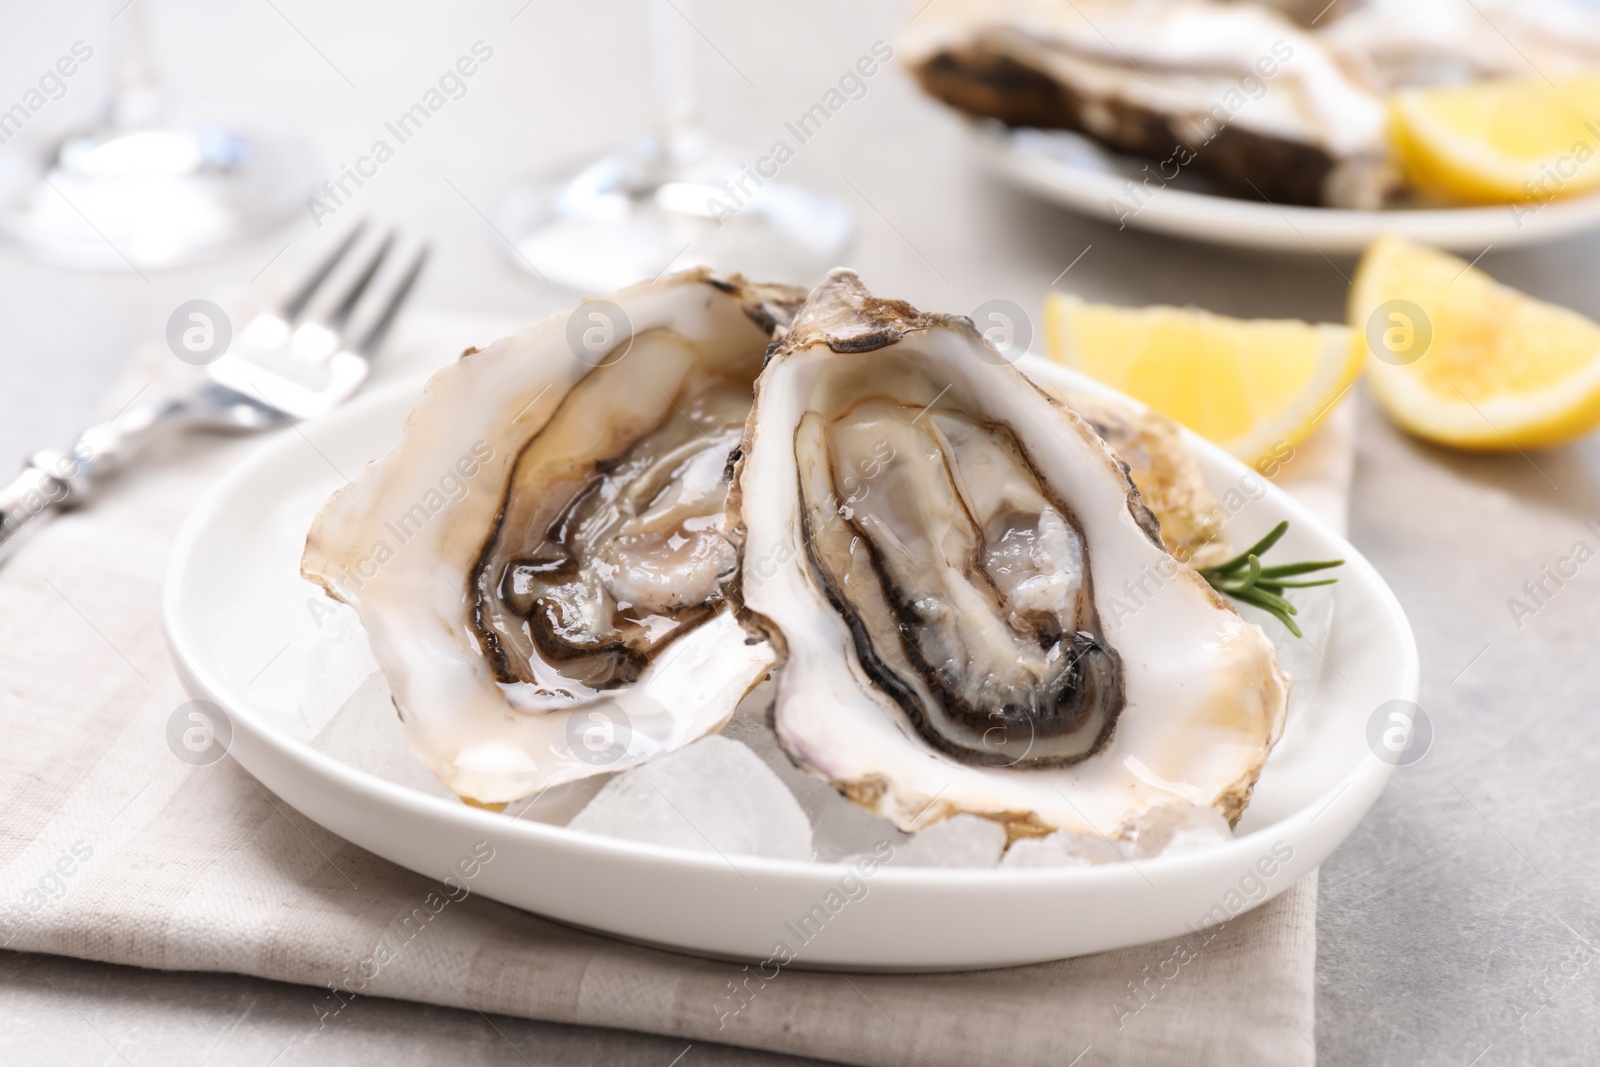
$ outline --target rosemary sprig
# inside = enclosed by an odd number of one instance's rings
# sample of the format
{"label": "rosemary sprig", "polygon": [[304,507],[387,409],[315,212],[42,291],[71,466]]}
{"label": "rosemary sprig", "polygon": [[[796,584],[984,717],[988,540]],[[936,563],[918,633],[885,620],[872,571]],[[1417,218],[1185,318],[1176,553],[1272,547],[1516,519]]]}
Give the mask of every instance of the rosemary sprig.
{"label": "rosemary sprig", "polygon": [[1304,588],[1333,584],[1338,578],[1329,578],[1307,581],[1292,581],[1287,579],[1341,566],[1344,560],[1311,561],[1264,567],[1260,558],[1281,539],[1290,525],[1285,519],[1254,545],[1235,557],[1214,566],[1200,569],[1199,573],[1218,591],[1237,600],[1266,610],[1280,620],[1296,638],[1304,636],[1292,618],[1298,610],[1283,594],[1288,588]]}

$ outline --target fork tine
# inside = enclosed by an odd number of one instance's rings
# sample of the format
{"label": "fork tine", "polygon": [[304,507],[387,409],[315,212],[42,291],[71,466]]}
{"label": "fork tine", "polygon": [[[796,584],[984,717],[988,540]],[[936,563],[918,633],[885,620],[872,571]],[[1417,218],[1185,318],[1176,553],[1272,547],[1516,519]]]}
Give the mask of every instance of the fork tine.
{"label": "fork tine", "polygon": [[346,237],[331,254],[322,261],[300,287],[283,305],[282,314],[291,323],[297,322],[316,292],[355,244],[366,228],[367,220],[361,220],[354,226]]}
{"label": "fork tine", "polygon": [[416,254],[397,287],[390,297],[387,304],[354,350],[358,355],[371,356],[384,339],[422,271],[431,251],[430,246],[424,245]]}
{"label": "fork tine", "polygon": [[326,325],[336,332],[342,332],[361,297],[369,286],[389,253],[396,239],[396,231],[390,230],[359,276],[354,280],[340,302],[327,317]]}

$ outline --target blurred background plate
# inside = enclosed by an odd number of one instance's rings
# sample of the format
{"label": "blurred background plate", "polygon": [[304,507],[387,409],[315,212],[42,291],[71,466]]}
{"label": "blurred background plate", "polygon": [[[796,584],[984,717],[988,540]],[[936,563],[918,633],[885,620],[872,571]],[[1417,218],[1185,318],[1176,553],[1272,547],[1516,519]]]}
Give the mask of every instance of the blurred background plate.
{"label": "blurred background plate", "polygon": [[1118,225],[1209,243],[1290,252],[1355,255],[1381,234],[1396,234],[1472,257],[1492,246],[1505,248],[1553,241],[1600,226],[1600,194],[1553,202],[1514,216],[1510,205],[1451,208],[1403,208],[1369,211],[1273,204],[1264,199],[1252,201],[1211,191],[1205,180],[1184,174],[1162,186],[1154,161],[1113,153],[1071,132],[1008,128],[996,123],[972,123],[970,129],[977,156],[985,167],[1021,189],[1085,215]]}

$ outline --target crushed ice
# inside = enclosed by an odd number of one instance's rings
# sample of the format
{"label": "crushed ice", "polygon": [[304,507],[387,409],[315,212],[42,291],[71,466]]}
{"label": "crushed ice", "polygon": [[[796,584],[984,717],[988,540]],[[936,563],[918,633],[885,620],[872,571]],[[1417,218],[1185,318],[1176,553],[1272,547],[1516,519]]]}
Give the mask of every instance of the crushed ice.
{"label": "crushed ice", "polygon": [[[955,815],[912,836],[850,802],[830,786],[795,766],[779,745],[769,719],[775,686],[768,680],[750,693],[722,732],[623,773],[574,782],[507,809],[507,814],[630,840],[725,854],[835,862],[872,851],[886,842],[894,847],[893,866],[959,868],[1043,868],[1133,861],[1202,850],[1232,839],[1226,820],[1209,808],[1176,803],[1153,810],[1116,838],[1065,831],[1007,842],[1002,825],[975,815]],[[439,796],[451,796],[409,752],[386,685],[344,627],[328,627],[328,647],[312,650],[306,700],[321,699],[310,720],[320,724],[312,746],[343,762],[393,782]],[[1241,605],[1244,617],[1262,626],[1277,647],[1280,664],[1295,678],[1288,715],[1303,713],[1316,699],[1332,625],[1336,586],[1292,590],[1303,638],[1297,639],[1268,614]],[[329,693],[342,702],[328,714]]]}
{"label": "crushed ice", "polygon": [[777,775],[747,745],[720,735],[712,735],[624,772],[608,782],[568,825],[575,829],[637,841],[729,855],[751,855],[806,860],[812,857],[812,826],[803,808]]}

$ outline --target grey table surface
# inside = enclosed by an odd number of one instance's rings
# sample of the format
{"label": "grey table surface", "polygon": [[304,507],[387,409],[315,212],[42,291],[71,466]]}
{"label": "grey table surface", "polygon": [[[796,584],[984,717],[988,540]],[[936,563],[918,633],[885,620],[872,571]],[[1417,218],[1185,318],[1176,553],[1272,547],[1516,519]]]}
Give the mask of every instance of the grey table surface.
{"label": "grey table surface", "polygon": [[[1324,1064],[1600,1063],[1600,990],[1592,938],[1600,938],[1600,846],[1596,845],[1600,681],[1593,646],[1600,618],[1593,568],[1584,568],[1519,627],[1506,603],[1579,541],[1600,545],[1583,523],[1600,517],[1600,441],[1533,455],[1458,455],[1399,434],[1362,395],[1352,538],[1389,580],[1415,625],[1424,663],[1422,703],[1435,727],[1431,751],[1399,773],[1368,819],[1322,869],[1315,1043]],[[402,221],[437,247],[418,302],[455,311],[535,317],[571,300],[516,268],[482,215],[514,176],[612,145],[639,127],[645,105],[643,0],[490,0],[448,8],[415,0],[348,3],[136,0],[147,7],[157,61],[175,95],[216,114],[273,119],[301,129],[333,173],[476,39],[491,42],[497,59],[361,192],[360,213]],[[957,120],[919,98],[901,71],[889,70],[804,147],[797,163],[835,186],[857,211],[861,233],[849,260],[874,287],[931,309],[966,313],[997,296],[1034,309],[1052,285],[1111,302],[1192,304],[1235,315],[1340,321],[1353,262],[1316,255],[1269,256],[1182,243],[1085,221],[996,184],[975,166]],[[302,1043],[314,1024],[308,989],[244,977],[151,972],[67,959],[0,953],[0,1042],[12,1063],[264,1063],[279,1062],[686,1064],[799,1062],[736,1050],[390,1002],[363,999],[340,1032]],[[136,344],[159,340],[171,309],[193,297],[284,286],[323,238],[308,218],[206,266],[138,275],[77,273],[0,255],[0,457],[70,441]],[[707,127],[727,140],[765,147],[877,39],[889,39],[913,8],[902,0],[704,0],[693,9],[695,65]],[[68,0],[50,5],[0,5],[0,102],[16,97],[76,39],[107,48],[48,112],[52,123],[88,113],[109,72],[110,20],[124,1]],[[1479,266],[1539,296],[1600,317],[1600,235],[1529,250],[1485,252]]]}

